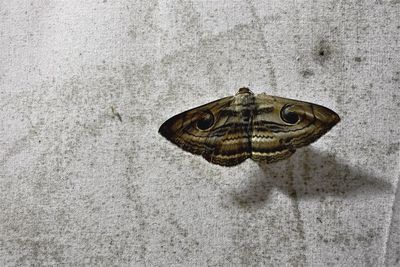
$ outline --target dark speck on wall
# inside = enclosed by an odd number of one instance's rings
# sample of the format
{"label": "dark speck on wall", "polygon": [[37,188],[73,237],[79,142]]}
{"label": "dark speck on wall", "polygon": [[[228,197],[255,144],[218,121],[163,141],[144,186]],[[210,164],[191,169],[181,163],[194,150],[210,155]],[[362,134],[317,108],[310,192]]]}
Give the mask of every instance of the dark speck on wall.
{"label": "dark speck on wall", "polygon": [[315,48],[314,57],[314,59],[322,65],[330,58],[332,53],[330,45],[325,40],[321,40]]}
{"label": "dark speck on wall", "polygon": [[122,118],[120,114],[120,113],[117,112],[115,108],[116,107],[111,106],[111,109],[113,117],[119,118],[117,119],[121,122],[122,122]]}
{"label": "dark speck on wall", "polygon": [[314,75],[314,72],[312,70],[308,69],[304,70],[300,72],[301,74],[304,78],[308,78]]}
{"label": "dark speck on wall", "polygon": [[395,154],[399,151],[400,145],[400,143],[398,142],[396,143],[391,143],[388,150],[387,149],[387,154],[390,155]]}

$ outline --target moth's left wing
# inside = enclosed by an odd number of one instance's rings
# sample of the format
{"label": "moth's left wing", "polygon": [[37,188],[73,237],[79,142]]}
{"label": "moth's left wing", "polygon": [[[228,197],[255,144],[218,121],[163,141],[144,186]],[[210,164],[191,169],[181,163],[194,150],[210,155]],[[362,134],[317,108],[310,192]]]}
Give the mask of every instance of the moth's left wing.
{"label": "moth's left wing", "polygon": [[162,124],[158,132],[169,140],[183,149],[194,154],[202,155],[208,161],[212,163],[224,166],[231,166],[236,165],[248,158],[251,154],[247,134],[243,130],[245,126],[241,124],[240,119],[237,114],[230,109],[235,97],[231,96],[204,105],[184,112],[174,116]]}

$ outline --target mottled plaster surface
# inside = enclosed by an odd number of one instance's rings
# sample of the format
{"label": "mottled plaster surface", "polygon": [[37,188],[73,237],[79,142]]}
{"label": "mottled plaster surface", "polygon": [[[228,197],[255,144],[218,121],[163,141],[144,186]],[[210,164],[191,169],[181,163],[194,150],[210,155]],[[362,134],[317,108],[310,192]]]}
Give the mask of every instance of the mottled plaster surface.
{"label": "mottled plaster surface", "polygon": [[[209,265],[376,266],[400,264],[400,196],[397,185],[399,177],[400,85],[400,5],[399,1],[175,1],[44,1],[4,1],[0,6],[0,266],[50,265],[91,266],[168,265]],[[318,142],[295,153],[290,160],[261,166],[249,160],[237,167],[227,168],[212,165],[201,158],[182,151],[157,134],[161,122],[178,112],[236,92],[240,86],[249,86],[256,94],[261,92],[313,102],[330,107],[342,116],[342,121]]]}

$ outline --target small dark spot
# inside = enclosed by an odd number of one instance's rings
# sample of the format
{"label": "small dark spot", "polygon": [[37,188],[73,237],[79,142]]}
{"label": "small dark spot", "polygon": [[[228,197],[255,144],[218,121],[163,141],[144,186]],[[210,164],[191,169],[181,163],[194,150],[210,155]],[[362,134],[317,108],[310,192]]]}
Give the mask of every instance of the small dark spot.
{"label": "small dark spot", "polygon": [[294,124],[298,122],[299,120],[299,116],[296,112],[292,111],[291,112],[292,105],[285,105],[281,110],[280,116],[281,114],[281,119],[285,122],[290,124]]}
{"label": "small dark spot", "polygon": [[361,60],[361,57],[354,57],[354,61],[359,62],[361,62],[362,58]]}
{"label": "small dark spot", "polygon": [[336,99],[336,101],[338,104],[342,104],[343,103],[343,99],[342,95],[338,95]]}
{"label": "small dark spot", "polygon": [[399,150],[400,146],[400,142],[396,142],[398,143],[393,143],[389,145],[389,148],[387,152],[387,155],[391,155],[397,153]]}
{"label": "small dark spot", "polygon": [[397,82],[398,81],[400,80],[400,72],[398,71],[394,73],[392,80]]}
{"label": "small dark spot", "polygon": [[308,78],[314,75],[314,72],[311,70],[307,69],[305,70],[304,70],[300,72],[301,74],[304,78]]}
{"label": "small dark spot", "polygon": [[133,39],[136,39],[137,37],[137,29],[135,28],[133,28],[128,31],[128,35]]}
{"label": "small dark spot", "polygon": [[41,143],[41,140],[37,141],[40,143]]}
{"label": "small dark spot", "polygon": [[323,40],[321,40],[317,46],[315,48],[315,52],[314,56],[315,60],[322,64],[331,57],[331,48],[327,42]]}
{"label": "small dark spot", "polygon": [[212,113],[210,112],[206,112],[204,116],[199,120],[196,123],[196,127],[200,130],[207,130],[213,126],[215,121],[214,122],[214,117]]}
{"label": "small dark spot", "polygon": [[322,223],[322,221],[320,217],[317,217],[317,221],[321,223]]}
{"label": "small dark spot", "polygon": [[121,123],[122,121],[122,117],[121,116],[116,110],[113,106],[111,106],[111,110],[114,118],[115,117],[118,118]]}
{"label": "small dark spot", "polygon": [[357,88],[356,85],[351,85],[351,87],[353,90]]}

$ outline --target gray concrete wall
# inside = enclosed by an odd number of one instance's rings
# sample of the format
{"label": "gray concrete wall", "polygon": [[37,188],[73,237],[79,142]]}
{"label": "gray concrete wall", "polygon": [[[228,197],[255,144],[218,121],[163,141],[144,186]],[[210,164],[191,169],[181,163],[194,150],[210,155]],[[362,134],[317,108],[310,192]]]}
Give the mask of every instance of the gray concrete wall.
{"label": "gray concrete wall", "polygon": [[[399,174],[399,156],[400,2],[395,0],[346,1],[82,1],[2,1],[0,9],[0,266],[53,265],[87,266],[170,265],[221,265],[366,266],[398,265],[400,258],[400,195],[396,193]],[[157,134],[158,128],[164,120],[181,111],[235,93],[240,86],[248,86],[256,93],[262,92],[317,103],[331,108],[341,115],[342,121],[324,137],[310,147],[299,150],[290,160],[260,166],[250,160],[234,168],[218,167],[179,149]]]}

